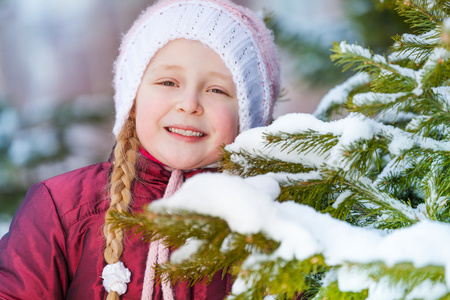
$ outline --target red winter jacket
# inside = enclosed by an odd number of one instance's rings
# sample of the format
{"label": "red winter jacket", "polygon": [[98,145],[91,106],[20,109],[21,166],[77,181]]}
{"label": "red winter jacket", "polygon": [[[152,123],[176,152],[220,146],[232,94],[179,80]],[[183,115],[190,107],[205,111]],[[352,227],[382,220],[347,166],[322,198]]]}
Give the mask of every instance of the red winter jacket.
{"label": "red winter jacket", "polygon": [[[109,206],[108,192],[106,188],[111,165],[108,161],[76,170],[47,180],[32,186],[12,222],[9,232],[0,240],[0,299],[105,299],[106,294],[100,277],[105,264],[103,258],[104,240],[102,232],[105,213]],[[139,211],[146,204],[153,200],[162,198],[170,175],[162,166],[144,157],[139,157],[138,178],[133,187],[133,199],[132,210]],[[148,248],[149,246],[131,233],[127,233],[124,240],[124,252],[121,259],[132,275],[127,291],[120,299],[140,299],[141,295]],[[222,280],[219,272],[208,286],[201,284],[192,287],[182,284],[174,287],[176,299],[223,299],[230,290],[231,280],[229,276]],[[160,286],[156,286],[153,299],[162,299]],[[201,171],[195,171],[185,174],[187,178]]]}

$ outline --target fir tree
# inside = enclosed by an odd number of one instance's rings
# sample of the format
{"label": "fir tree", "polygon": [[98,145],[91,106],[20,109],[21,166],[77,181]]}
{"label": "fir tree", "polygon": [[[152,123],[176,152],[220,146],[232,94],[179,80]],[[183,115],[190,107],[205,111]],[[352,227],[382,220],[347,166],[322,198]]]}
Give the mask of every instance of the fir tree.
{"label": "fir tree", "polygon": [[208,278],[221,269],[236,275],[232,299],[262,299],[269,296],[278,299],[450,299],[450,225],[450,175],[450,121],[450,7],[447,1],[405,0],[385,4],[395,4],[396,10],[412,27],[414,34],[397,35],[390,55],[380,55],[358,45],[341,42],[334,45],[332,59],[336,64],[359,72],[326,94],[314,115],[294,114],[281,117],[268,127],[254,129],[241,134],[232,145],[224,147],[222,164],[225,174],[203,174],[190,179],[172,198],[153,202],[143,214],[114,214],[117,225],[132,228],[149,240],[161,238],[168,244],[180,248],[172,254],[171,262],[160,267],[159,272],[168,272],[172,281],[187,280],[193,283]]}
{"label": "fir tree", "polygon": [[12,216],[24,198],[28,188],[33,184],[50,177],[99,160],[103,160],[109,149],[95,149],[83,147],[82,141],[87,139],[86,132],[93,131],[93,127],[101,131],[104,126],[106,132],[113,108],[109,96],[80,96],[70,101],[58,103],[46,100],[34,101],[20,107],[11,104],[9,99],[0,99],[0,220],[7,217],[2,215]]}
{"label": "fir tree", "polygon": [[362,45],[369,45],[377,53],[384,53],[390,46],[392,41],[391,36],[396,34],[410,31],[408,25],[404,22],[404,18],[400,16],[392,9],[393,3],[388,2],[378,6],[374,0],[342,0],[344,18],[350,25],[326,30],[327,37],[324,37],[324,29],[320,29],[314,32],[299,29],[295,32],[288,28],[282,18],[271,12],[267,12],[264,20],[268,27],[273,30],[276,44],[293,58],[288,61],[295,64],[293,75],[301,78],[302,82],[306,82],[313,87],[331,87],[349,77],[351,72],[344,72],[329,59],[332,42],[331,38],[340,39],[347,38],[352,40],[357,39]]}

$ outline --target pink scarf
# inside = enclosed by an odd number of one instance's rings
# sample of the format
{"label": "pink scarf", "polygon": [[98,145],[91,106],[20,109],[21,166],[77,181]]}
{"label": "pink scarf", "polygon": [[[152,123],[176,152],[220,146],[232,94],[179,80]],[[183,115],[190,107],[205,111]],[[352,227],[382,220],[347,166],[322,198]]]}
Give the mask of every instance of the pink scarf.
{"label": "pink scarf", "polygon": [[[166,263],[169,259],[169,249],[159,240],[150,243],[147,259],[144,280],[142,296],[141,300],[151,300],[152,298],[155,279],[155,267],[159,264]],[[171,174],[163,199],[169,198],[171,196],[180,188],[183,182],[183,171],[176,169],[174,169]],[[163,295],[163,300],[174,300],[174,294],[170,282],[167,277],[163,277],[161,282]],[[152,156],[145,149],[141,148],[140,151],[144,156],[160,164],[162,164]]]}

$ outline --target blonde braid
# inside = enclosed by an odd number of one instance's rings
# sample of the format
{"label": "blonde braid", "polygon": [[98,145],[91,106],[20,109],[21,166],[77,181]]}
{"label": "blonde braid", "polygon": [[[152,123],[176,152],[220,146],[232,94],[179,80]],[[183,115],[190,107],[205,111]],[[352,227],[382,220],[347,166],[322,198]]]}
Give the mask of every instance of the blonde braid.
{"label": "blonde braid", "polygon": [[[140,144],[137,138],[135,124],[134,109],[131,110],[130,116],[118,135],[116,145],[114,151],[114,165],[111,176],[110,198],[111,198],[110,206],[105,216],[104,234],[106,245],[104,252],[104,257],[107,264],[113,264],[118,262],[123,252],[123,237],[124,233],[122,229],[117,229],[113,230],[113,225],[110,221],[110,212],[127,212],[132,201],[131,187],[136,174],[135,166],[136,162],[137,154]],[[107,300],[118,300],[120,295],[112,290],[108,295]]]}

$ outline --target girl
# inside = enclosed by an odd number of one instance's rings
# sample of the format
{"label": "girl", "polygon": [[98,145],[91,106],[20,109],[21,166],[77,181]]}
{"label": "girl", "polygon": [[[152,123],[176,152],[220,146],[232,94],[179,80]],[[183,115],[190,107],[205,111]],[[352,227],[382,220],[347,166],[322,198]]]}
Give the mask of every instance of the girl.
{"label": "girl", "polygon": [[216,274],[209,285],[199,284],[191,287],[183,283],[173,286],[161,284],[154,277],[154,265],[168,260],[169,251],[157,241],[149,245],[130,233],[119,229],[114,230],[108,220],[108,213],[112,211],[137,211],[153,200],[170,196],[184,180],[200,172],[214,172],[220,145],[233,142],[238,133],[253,127],[266,125],[270,121],[274,103],[280,91],[279,69],[272,37],[262,22],[251,11],[226,0],[163,0],[150,7],[139,17],[123,40],[119,56],[115,64],[115,97],[116,117],[113,131],[116,137],[116,145],[109,161],[66,173],[32,186],[11,224],[10,231],[0,242],[0,299],[106,299],[151,299],[223,299],[230,290],[231,283],[229,277],[221,278],[221,274]]}

